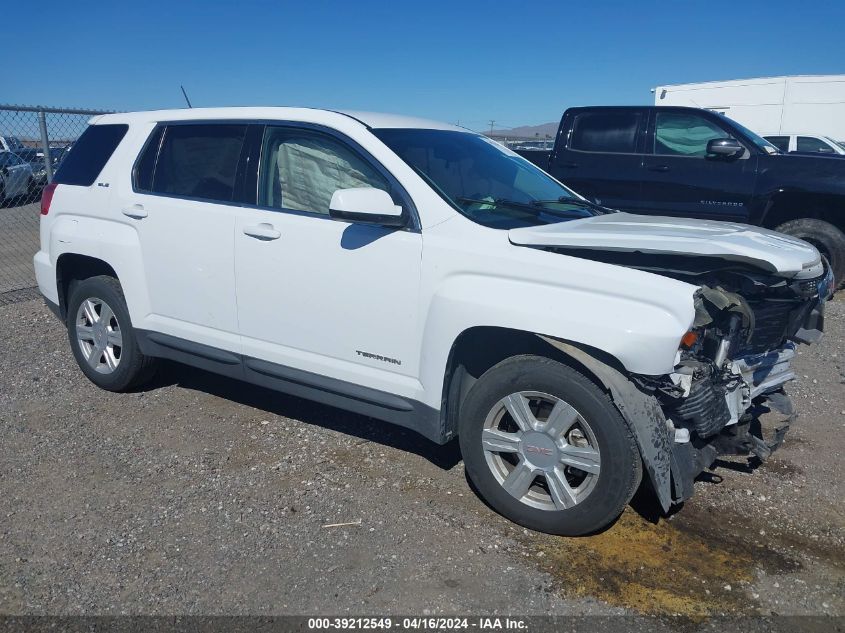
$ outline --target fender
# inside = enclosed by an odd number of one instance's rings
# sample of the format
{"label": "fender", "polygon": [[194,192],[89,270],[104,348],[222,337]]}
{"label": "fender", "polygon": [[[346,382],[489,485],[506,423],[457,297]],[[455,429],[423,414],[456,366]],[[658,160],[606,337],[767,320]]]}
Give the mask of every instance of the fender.
{"label": "fender", "polygon": [[150,310],[150,303],[145,281],[141,249],[136,231],[127,225],[104,218],[88,217],[69,214],[62,214],[53,220],[49,236],[51,263],[55,271],[60,256],[66,254],[75,254],[88,256],[105,262],[113,268],[119,279],[125,296],[128,309],[133,323],[140,323]]}
{"label": "fender", "polygon": [[[672,372],[681,337],[689,330],[694,318],[694,286],[648,273],[601,264],[591,269],[612,268],[614,279],[602,281],[615,287],[607,290],[578,286],[600,281],[586,276],[566,287],[545,282],[466,274],[454,275],[444,282],[431,300],[423,332],[420,377],[428,405],[439,408],[450,350],[462,333],[474,327],[498,327],[561,339],[600,350],[617,360],[628,372],[649,375],[662,375]],[[558,254],[537,253],[551,257],[566,257]],[[596,263],[569,258],[584,264]]]}
{"label": "fender", "polygon": [[670,435],[665,416],[656,398],[652,395],[643,392],[626,376],[611,366],[597,359],[580,348],[556,339],[541,337],[548,343],[578,361],[591,371],[610,393],[615,404],[628,425],[638,445],[645,468],[664,511],[667,512],[672,504],[671,475],[672,469],[671,462],[673,440]]}

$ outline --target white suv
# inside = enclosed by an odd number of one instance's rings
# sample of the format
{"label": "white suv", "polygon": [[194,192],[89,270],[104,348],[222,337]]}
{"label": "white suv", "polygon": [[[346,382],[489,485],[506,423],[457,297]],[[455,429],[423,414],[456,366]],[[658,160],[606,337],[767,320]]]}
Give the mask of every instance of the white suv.
{"label": "white suv", "polygon": [[523,526],[558,534],[587,534],[613,521],[636,491],[644,468],[664,509],[689,497],[694,477],[720,454],[751,452],[763,459],[782,439],[783,429],[766,442],[754,418],[763,405],[792,416],[782,385],[790,379],[795,343],[817,340],[832,277],[815,248],[795,238],[742,225],[615,213],[580,197],[525,160],[485,137],[451,125],[391,115],[290,108],[227,108],[114,114],[95,118],[60,168],[42,201],[41,249],[33,259],[41,292],[67,325],[71,348],[85,376],[104,389],[126,390],[150,378],[157,358],[166,358],[408,427],[441,444],[458,437],[468,475],[492,507]]}

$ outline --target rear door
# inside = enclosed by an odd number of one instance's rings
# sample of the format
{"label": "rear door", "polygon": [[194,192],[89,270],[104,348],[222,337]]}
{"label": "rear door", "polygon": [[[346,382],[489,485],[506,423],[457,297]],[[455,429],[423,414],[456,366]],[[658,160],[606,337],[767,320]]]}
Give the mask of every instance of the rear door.
{"label": "rear door", "polygon": [[637,212],[642,206],[640,188],[640,183],[643,160],[643,138],[647,123],[647,114],[645,108],[601,108],[597,109],[570,110],[565,117],[563,125],[566,132],[559,136],[550,168],[552,173],[565,184],[583,196],[596,200],[605,206]]}
{"label": "rear door", "polygon": [[[714,115],[689,109],[655,109],[650,117],[647,153],[643,172],[642,195],[646,205],[642,211],[656,214],[740,221],[747,220],[755,186],[757,155],[747,147],[740,157],[730,158],[707,155],[706,148],[710,139],[735,138],[726,126]],[[744,145],[744,140],[736,139]]]}
{"label": "rear door", "polygon": [[239,351],[235,297],[233,238],[236,202],[234,192],[247,126],[239,123],[223,122],[176,122],[160,125],[150,136],[135,165],[132,190],[121,191],[119,201],[123,222],[133,227],[139,235],[151,311],[138,326],[218,348]]}

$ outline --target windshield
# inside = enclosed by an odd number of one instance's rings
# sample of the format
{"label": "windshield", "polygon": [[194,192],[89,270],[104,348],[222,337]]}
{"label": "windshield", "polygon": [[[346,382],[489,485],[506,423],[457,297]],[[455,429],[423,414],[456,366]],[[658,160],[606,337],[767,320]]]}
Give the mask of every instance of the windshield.
{"label": "windshield", "polygon": [[746,135],[750,141],[752,141],[758,149],[769,154],[777,154],[782,152],[774,145],[765,139],[734,120],[723,115],[733,125]]}
{"label": "windshield", "polygon": [[377,129],[372,132],[388,146],[426,181],[440,195],[458,211],[475,222],[494,228],[505,229],[554,223],[591,216],[603,212],[602,208],[579,197],[528,161],[488,138],[473,133],[449,130],[417,129]]}

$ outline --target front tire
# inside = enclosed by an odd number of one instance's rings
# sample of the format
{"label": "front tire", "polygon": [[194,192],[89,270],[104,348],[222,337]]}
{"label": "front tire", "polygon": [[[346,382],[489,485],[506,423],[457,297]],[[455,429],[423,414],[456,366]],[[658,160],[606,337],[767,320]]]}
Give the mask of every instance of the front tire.
{"label": "front tire", "polygon": [[775,229],[779,232],[802,239],[812,244],[827,258],[834,275],[834,288],[840,287],[845,280],[845,233],[834,225],[826,221],[812,218],[800,218],[782,224]]}
{"label": "front tire", "polygon": [[115,392],[125,391],[149,381],[155,372],[155,359],[143,355],[139,348],[120,284],[115,278],[108,276],[95,276],[72,284],[68,301],[66,322],[71,349],[82,372],[98,387]]}
{"label": "front tire", "polygon": [[487,371],[473,386],[462,407],[459,423],[459,439],[467,474],[486,502],[505,517],[525,527],[550,534],[576,536],[600,530],[618,517],[637,489],[642,477],[641,459],[634,439],[621,415],[606,394],[584,375],[561,363],[537,356],[516,356],[502,362]]}

